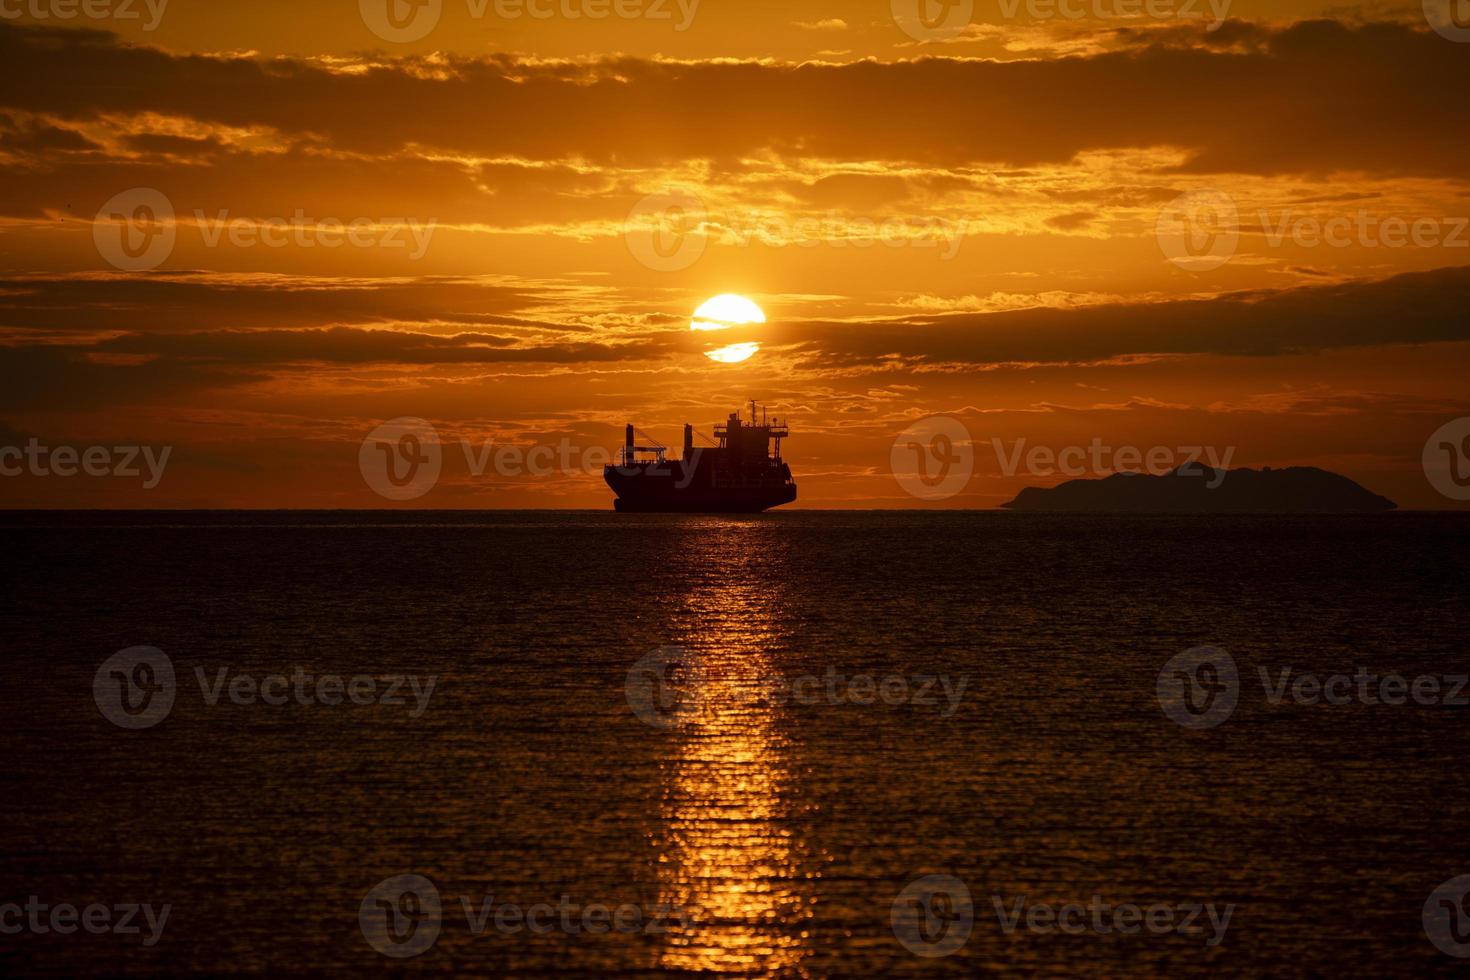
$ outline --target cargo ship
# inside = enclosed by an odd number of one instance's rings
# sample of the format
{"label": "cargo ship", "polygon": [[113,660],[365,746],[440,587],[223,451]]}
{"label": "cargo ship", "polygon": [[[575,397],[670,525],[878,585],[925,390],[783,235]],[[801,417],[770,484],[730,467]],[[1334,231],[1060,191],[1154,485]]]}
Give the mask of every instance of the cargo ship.
{"label": "cargo ship", "polygon": [[781,454],[781,441],[790,436],[788,426],[774,418],[767,420],[752,400],[749,423],[733,412],[725,423],[715,428],[716,446],[695,448],[693,426],[685,424],[682,457],[668,460],[666,446],[636,444],[635,427],[629,423],[618,464],[605,467],[604,479],[616,495],[615,508],[619,512],[662,513],[759,513],[797,500],[797,486]]}

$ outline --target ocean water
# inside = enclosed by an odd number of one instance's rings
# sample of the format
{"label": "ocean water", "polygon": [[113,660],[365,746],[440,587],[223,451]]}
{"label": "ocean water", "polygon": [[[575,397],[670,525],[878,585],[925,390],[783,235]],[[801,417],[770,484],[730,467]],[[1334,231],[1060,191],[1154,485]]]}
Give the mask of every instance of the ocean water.
{"label": "ocean water", "polygon": [[[495,976],[964,976],[1455,975],[1466,963],[1442,950],[1470,937],[1470,905],[1440,886],[1470,872],[1470,708],[1450,702],[1455,676],[1470,673],[1470,517],[1411,513],[1361,517],[1109,518],[1006,514],[791,513],[735,518],[560,513],[8,514],[4,632],[10,697],[0,719],[0,903],[119,907],[170,908],[159,929],[65,933],[0,907],[0,970],[11,975],[402,973]],[[1292,696],[1291,682],[1362,673],[1439,679],[1439,693],[1401,704]],[[1187,704],[1168,694],[1174,657],[1208,645],[1191,661]],[[103,665],[138,646],[158,651]]]}

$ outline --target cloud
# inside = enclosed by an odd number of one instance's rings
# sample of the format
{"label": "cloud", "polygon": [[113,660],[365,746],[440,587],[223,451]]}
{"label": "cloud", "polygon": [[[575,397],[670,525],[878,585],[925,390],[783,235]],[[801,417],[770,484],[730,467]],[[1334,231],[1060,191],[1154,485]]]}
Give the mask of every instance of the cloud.
{"label": "cloud", "polygon": [[1064,232],[1082,229],[1100,216],[1093,212],[1072,212],[1047,218],[1044,223],[1048,226]]}
{"label": "cloud", "polygon": [[842,18],[829,18],[816,21],[797,21],[792,23],[799,29],[809,31],[834,32],[844,31],[848,29],[848,25]]}
{"label": "cloud", "polygon": [[[173,310],[171,330],[136,329],[100,337],[55,335],[47,345],[17,343],[0,349],[0,381],[7,393],[0,407],[86,405],[165,398],[171,393],[252,383],[304,365],[542,365],[621,365],[645,370],[661,365],[702,366],[700,343],[680,319],[602,330],[593,335],[578,323],[535,323],[504,315],[502,330],[462,329],[433,333],[418,329],[326,325],[345,312],[371,304],[376,290],[359,285],[322,290],[303,283],[248,290],[226,279],[154,279],[72,280],[91,301],[134,310],[135,327],[142,328],[152,308]],[[882,321],[785,321],[721,335],[721,341],[760,340],[768,354],[810,380],[902,368],[915,374],[1014,365],[1125,363],[1160,356],[1220,355],[1262,357],[1359,347],[1470,341],[1470,266],[1386,279],[1229,294],[1209,299],[1169,302],[1105,302],[1076,309],[1050,299],[1051,306],[995,312],[929,313]],[[426,316],[428,307],[471,288],[465,282],[433,279],[385,286],[386,300],[404,314]],[[183,323],[242,322],[314,324],[300,329],[217,327],[181,330]],[[56,321],[66,321],[64,279],[47,279],[48,308]],[[487,288],[485,296],[537,303],[533,287]],[[7,305],[36,300],[0,283],[0,316],[10,317]],[[943,308],[943,301],[930,296],[920,307]],[[973,296],[956,306],[984,307]],[[263,307],[247,298],[268,297]]]}

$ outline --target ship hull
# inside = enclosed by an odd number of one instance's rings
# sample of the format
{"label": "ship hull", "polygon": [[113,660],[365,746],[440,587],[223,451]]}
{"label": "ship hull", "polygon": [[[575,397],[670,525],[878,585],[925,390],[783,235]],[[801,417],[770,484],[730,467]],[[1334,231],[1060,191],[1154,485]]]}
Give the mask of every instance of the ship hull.
{"label": "ship hull", "polygon": [[616,512],[633,513],[681,513],[748,514],[760,513],[794,502],[798,496],[795,483],[750,487],[714,487],[694,485],[680,485],[681,481],[639,473],[631,474],[621,473],[615,468],[609,468],[605,480],[617,496],[614,505]]}

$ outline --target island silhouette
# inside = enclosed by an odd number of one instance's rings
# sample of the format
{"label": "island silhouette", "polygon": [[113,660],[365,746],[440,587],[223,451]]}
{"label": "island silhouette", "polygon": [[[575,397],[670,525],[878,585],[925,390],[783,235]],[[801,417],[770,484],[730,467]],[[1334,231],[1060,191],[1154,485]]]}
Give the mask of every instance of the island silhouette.
{"label": "island silhouette", "polygon": [[1161,475],[1118,473],[1102,479],[1070,481],[1051,488],[1028,487],[1002,509],[1038,512],[1159,513],[1375,513],[1396,510],[1397,503],[1373,493],[1347,477],[1314,467],[1220,470],[1194,462]]}

